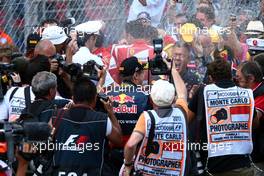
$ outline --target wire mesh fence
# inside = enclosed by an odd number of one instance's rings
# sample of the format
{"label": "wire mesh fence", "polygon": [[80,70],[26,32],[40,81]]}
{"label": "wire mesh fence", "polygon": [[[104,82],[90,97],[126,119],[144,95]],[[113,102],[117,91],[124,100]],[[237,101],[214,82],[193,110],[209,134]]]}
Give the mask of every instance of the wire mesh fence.
{"label": "wire mesh fence", "polygon": [[0,2],[0,26],[2,30],[12,37],[16,45],[22,52],[25,48],[25,39],[27,35],[31,32],[33,32],[33,28],[39,24],[42,20],[49,18],[53,18],[59,21],[64,20],[69,17],[74,17],[77,24],[83,22],[90,20],[96,20],[100,19],[106,22],[106,31],[108,41],[115,41],[117,37],[120,33],[122,28],[125,23],[125,19],[127,11],[129,5],[129,1],[119,0],[43,0],[8,0]]}
{"label": "wire mesh fence", "polygon": [[[33,27],[39,24],[43,20],[49,18],[54,18],[60,21],[64,20],[69,17],[74,17],[77,24],[90,20],[97,20],[99,19],[105,21],[106,25],[106,29],[105,31],[107,42],[110,43],[117,41],[121,35],[128,15],[129,7],[133,0],[0,0],[0,28],[10,36],[11,36],[16,46],[22,51],[24,52],[26,36],[31,32],[33,32]],[[227,16],[231,13],[238,14],[244,12],[253,17],[257,16],[259,8],[259,0],[212,0],[217,10],[217,17],[221,25],[225,25],[227,21]],[[185,10],[188,14],[189,17],[195,13],[195,5],[197,4],[197,0],[182,0],[183,5],[185,6]],[[167,20],[168,15],[166,11],[172,0],[167,0],[167,8],[165,9],[163,22]]]}

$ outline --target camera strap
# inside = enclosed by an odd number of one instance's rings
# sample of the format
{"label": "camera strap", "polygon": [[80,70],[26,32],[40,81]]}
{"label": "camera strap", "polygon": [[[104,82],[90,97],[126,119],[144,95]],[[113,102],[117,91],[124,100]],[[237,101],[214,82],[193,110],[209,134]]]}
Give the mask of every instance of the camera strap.
{"label": "camera strap", "polygon": [[30,107],[31,102],[30,91],[30,86],[26,86],[28,87],[25,87],[24,91],[25,99],[25,103],[27,111],[28,112],[29,112],[29,108],[27,107]]}
{"label": "camera strap", "polygon": [[9,99],[9,103],[10,102],[14,95],[17,91],[19,87],[15,87],[17,88],[14,88],[10,95]]}
{"label": "camera strap", "polygon": [[151,147],[153,143],[155,128],[155,119],[151,111],[147,111],[149,115],[151,122],[151,126],[149,132],[148,141],[147,139],[147,144],[145,152],[145,155],[148,156],[151,152]]}
{"label": "camera strap", "polygon": [[64,115],[66,111],[67,110],[61,109],[59,109],[57,113],[56,111],[57,114],[53,124],[52,123],[53,128],[52,133],[53,139],[55,137],[57,130],[61,122],[61,120]]}

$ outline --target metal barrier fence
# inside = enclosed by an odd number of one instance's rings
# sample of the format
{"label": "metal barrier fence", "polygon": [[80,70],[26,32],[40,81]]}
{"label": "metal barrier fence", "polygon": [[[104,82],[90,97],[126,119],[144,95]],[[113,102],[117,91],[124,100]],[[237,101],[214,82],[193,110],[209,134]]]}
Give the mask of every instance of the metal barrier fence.
{"label": "metal barrier fence", "polygon": [[[49,18],[54,18],[60,21],[65,19],[68,17],[74,17],[77,24],[89,20],[100,19],[106,21],[106,27],[107,41],[111,43],[118,40],[121,34],[125,24],[129,9],[129,7],[133,0],[0,0],[0,29],[10,35],[13,39],[16,45],[22,51],[24,52],[26,36],[31,32],[33,32],[33,27],[39,24],[43,20]],[[231,13],[239,13],[243,11],[247,12],[249,15],[256,16],[259,9],[258,0],[211,0],[218,2],[218,19],[220,16],[220,22],[223,26],[226,22],[227,16]],[[198,0],[181,0],[187,9],[186,11],[190,17],[195,11],[194,7]],[[162,22],[166,22],[166,15],[166,11]],[[167,0],[169,7],[169,3],[174,0]]]}

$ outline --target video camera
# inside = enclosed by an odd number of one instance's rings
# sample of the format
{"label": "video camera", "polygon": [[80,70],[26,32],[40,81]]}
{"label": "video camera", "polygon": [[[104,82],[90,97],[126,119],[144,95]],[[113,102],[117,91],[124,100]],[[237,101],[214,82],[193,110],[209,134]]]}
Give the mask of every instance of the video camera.
{"label": "video camera", "polygon": [[33,143],[39,143],[48,141],[49,138],[51,133],[51,129],[48,124],[49,123],[41,122],[27,122],[23,123],[15,122],[11,123],[7,122],[0,122],[0,143],[6,145],[1,145],[1,151],[0,153],[3,160],[7,160],[9,165],[11,165],[14,160],[15,146],[17,146],[19,151],[23,150],[22,149],[21,147],[24,142]]}
{"label": "video camera", "polygon": [[163,40],[161,39],[155,39],[153,40],[154,52],[156,55],[151,62],[150,60],[149,63],[149,69],[151,70],[151,74],[154,75],[166,75],[170,74],[170,71],[167,66],[166,63],[165,64],[161,55],[161,53],[163,49]]}

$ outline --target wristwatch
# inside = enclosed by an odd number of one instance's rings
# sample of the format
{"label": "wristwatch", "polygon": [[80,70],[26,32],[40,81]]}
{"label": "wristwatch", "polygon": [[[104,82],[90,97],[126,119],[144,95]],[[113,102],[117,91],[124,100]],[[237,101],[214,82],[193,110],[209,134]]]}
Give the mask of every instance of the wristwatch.
{"label": "wristwatch", "polygon": [[124,158],[124,165],[127,167],[131,167],[133,164],[133,162],[127,163]]}

